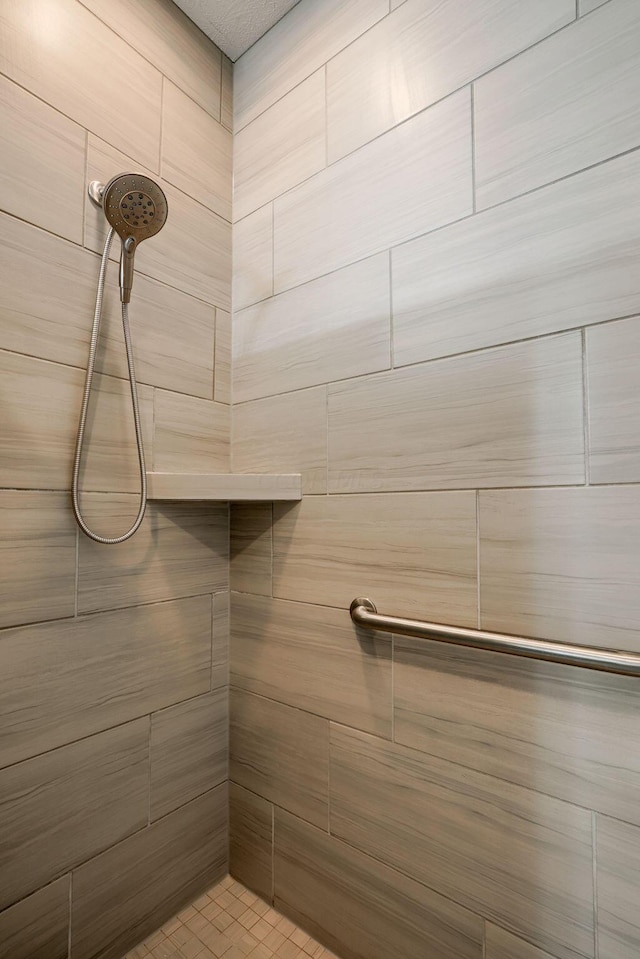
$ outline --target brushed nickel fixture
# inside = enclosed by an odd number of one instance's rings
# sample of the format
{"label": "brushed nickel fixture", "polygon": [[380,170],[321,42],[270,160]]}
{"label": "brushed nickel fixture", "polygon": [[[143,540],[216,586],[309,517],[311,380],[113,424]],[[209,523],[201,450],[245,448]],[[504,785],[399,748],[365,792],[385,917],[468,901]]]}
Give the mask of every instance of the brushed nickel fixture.
{"label": "brushed nickel fixture", "polygon": [[[72,480],[72,502],[75,518],[81,530],[91,539],[101,544],[112,545],[121,543],[132,537],[141,524],[145,514],[147,501],[147,484],[143,442],[128,311],[134,274],[134,256],[139,243],[159,232],[167,220],[168,210],[166,196],[160,187],[151,179],[141,174],[122,174],[112,178],[106,186],[95,180],[89,184],[88,193],[92,201],[103,210],[110,226],[102,255],[85,383],[76,443]],[[119,281],[123,329],[139,465],[141,490],[138,514],[132,526],[123,534],[113,537],[104,537],[91,530],[82,516],[79,501],[79,479],[87,415],[99,336],[105,282],[113,233],[118,233],[122,242]]]}
{"label": "brushed nickel fixture", "polygon": [[364,628],[513,655],[624,675],[640,676],[640,653],[584,646],[503,634],[461,627],[457,627],[379,614],[373,602],[367,598],[355,598],[350,605],[351,620],[358,626]]}
{"label": "brushed nickel fixture", "polygon": [[139,243],[159,232],[166,222],[168,210],[166,196],[160,187],[152,180],[144,175],[134,174],[125,174],[113,177],[105,186],[95,180],[89,184],[88,192],[91,199],[104,210],[106,218],[113,230],[120,236],[122,243],[120,270],[120,283],[121,299],[123,303],[129,303],[133,279],[135,251]]}

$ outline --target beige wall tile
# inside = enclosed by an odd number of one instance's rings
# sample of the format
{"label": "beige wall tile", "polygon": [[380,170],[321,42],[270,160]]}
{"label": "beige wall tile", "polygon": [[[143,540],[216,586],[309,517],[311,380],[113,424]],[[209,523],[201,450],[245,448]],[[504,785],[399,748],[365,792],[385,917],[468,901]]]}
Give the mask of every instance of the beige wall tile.
{"label": "beige wall tile", "polygon": [[230,581],[232,590],[270,596],[272,591],[272,527],[273,509],[271,503],[240,503],[230,505]]}
{"label": "beige wall tile", "polygon": [[399,365],[475,349],[630,314],[640,310],[640,282],[631,265],[640,256],[640,235],[633,211],[640,202],[640,156],[629,155],[449,227],[392,251],[395,363]]}
{"label": "beige wall tile", "polygon": [[[216,508],[164,503],[150,506],[144,523],[132,539],[109,549],[82,536],[79,543],[78,572],[78,612],[84,613],[213,592],[228,587],[228,512],[226,506]],[[85,515],[91,527],[104,534],[125,530],[136,515],[138,501],[134,496],[89,494],[85,498]]]}
{"label": "beige wall tile", "polygon": [[74,616],[75,606],[76,529],[71,515],[67,496],[62,493],[0,490],[0,555],[2,559],[2,603],[0,607],[0,627]]}
{"label": "beige wall tile", "polygon": [[44,7],[36,0],[8,0],[3,9],[4,27],[0,41],[0,71],[69,117],[156,171],[159,163],[161,75],[155,68],[80,4],[69,0],[53,0]]}
{"label": "beige wall tile", "polygon": [[327,389],[323,386],[253,401],[235,406],[233,412],[233,470],[241,472],[301,473],[303,492],[308,493],[325,493],[327,486]]}
{"label": "beige wall tile", "polygon": [[[141,485],[140,470],[131,402],[130,386],[128,381],[98,374],[93,379],[80,474],[80,489],[120,492],[138,492]],[[147,465],[153,460],[153,389],[140,383],[137,388],[142,434]],[[75,437],[83,388],[79,388],[75,404],[70,417],[71,457],[75,448]],[[64,485],[68,487],[71,481],[69,477]],[[52,375],[56,377],[57,368]]]}
{"label": "beige wall tile", "polygon": [[219,119],[220,90],[220,51],[172,0],[137,0],[134,7],[126,0],[82,0],[83,5],[90,9],[103,21],[213,116]]}
{"label": "beige wall tile", "polygon": [[215,326],[215,358],[214,381],[214,398],[217,402],[231,404],[231,365],[232,335],[231,314],[217,308]]}
{"label": "beige wall tile", "polygon": [[212,598],[213,613],[212,626],[212,689],[228,684],[229,677],[230,603],[229,591],[215,593]]}
{"label": "beige wall tile", "polygon": [[485,950],[486,959],[554,959],[548,953],[541,950],[537,947],[517,938],[512,934],[490,923],[486,923],[485,932],[486,941]]}
{"label": "beige wall tile", "polygon": [[325,70],[323,66],[236,134],[234,138],[234,217],[240,219],[314,174],[326,165],[325,92]]}
{"label": "beige wall tile", "polygon": [[630,487],[480,492],[480,597],[483,627],[581,644],[640,650],[638,579],[640,575],[640,561],[637,548],[640,489]]}
{"label": "beige wall tile", "polygon": [[234,64],[226,55],[222,54],[221,96],[221,123],[230,130],[233,130],[233,72]]}
{"label": "beige wall tile", "polygon": [[153,456],[154,470],[162,472],[229,472],[229,437],[230,433],[229,410],[225,404],[156,389],[154,401],[154,427]]}
{"label": "beige wall tile", "polygon": [[150,756],[150,816],[152,821],[160,818],[226,780],[228,775],[228,694],[226,689],[217,689],[210,693],[154,713],[151,717]]}
{"label": "beige wall tile", "polygon": [[474,89],[476,195],[479,207],[490,206],[640,145],[638,126],[640,119],[640,13],[636,0],[617,0],[597,14],[575,24],[478,81]]}
{"label": "beige wall tile", "polygon": [[210,687],[211,635],[211,605],[209,596],[193,598],[2,631],[0,641],[0,768],[73,741],[208,691]]}
{"label": "beige wall tile", "polygon": [[[273,291],[273,204],[269,204],[233,224],[233,303],[235,311],[272,295]],[[234,316],[234,333],[236,321]]]}
{"label": "beige wall tile", "polygon": [[273,808],[272,804],[234,783],[230,783],[230,872],[233,877],[270,903],[273,893],[273,864],[272,860]]}
{"label": "beige wall tile", "polygon": [[[139,382],[208,399],[212,396],[213,356],[214,348],[214,308],[198,299],[139,273],[135,278],[135,288],[129,313],[134,350],[136,375]],[[117,270],[112,265],[104,304],[101,338],[102,342],[98,357],[98,368],[127,379],[126,355],[123,340],[117,276]],[[94,263],[93,273],[97,276],[98,264]],[[80,364],[85,366],[87,349]],[[84,319],[88,334],[90,320]],[[92,276],[94,297],[96,279]]]}
{"label": "beige wall tile", "polygon": [[640,722],[637,709],[637,685],[632,677],[620,677],[572,667],[546,664],[510,656],[396,637],[394,643],[394,738],[396,742],[558,798],[640,824],[640,810],[635,798],[640,784],[640,758],[627,746],[640,737]]}
{"label": "beige wall tile", "polygon": [[640,480],[640,396],[637,373],[640,356],[640,318],[635,318],[587,330],[586,334],[589,423],[589,449],[590,481],[597,483],[636,482]]}
{"label": "beige wall tile", "polygon": [[69,896],[70,876],[64,876],[13,906],[0,914],[0,941],[6,956],[12,959],[67,959],[68,954],[69,916]]}
{"label": "beige wall tile", "polygon": [[[167,196],[168,218],[164,229],[137,251],[135,261],[136,270],[214,305],[229,309],[231,290],[231,227],[228,222],[162,179],[159,183]],[[106,182],[117,173],[135,171],[136,166],[128,156],[119,152],[103,141],[89,135],[87,178]],[[85,205],[85,246],[97,252],[102,253],[108,229],[108,224],[101,210],[88,201]],[[119,259],[119,241],[117,236],[112,248],[113,258]],[[132,298],[134,303],[137,289],[134,283]]]}
{"label": "beige wall tile", "polygon": [[[95,257],[75,245],[9,216],[0,214],[0,272],[2,276],[2,296],[0,304],[0,345],[4,349],[78,366],[84,365],[88,354],[91,320],[94,311],[96,282],[99,268]],[[105,317],[111,308],[105,302]],[[34,271],[34,259],[38,267]]]}
{"label": "beige wall tile", "polygon": [[165,78],[163,90],[162,171],[163,177],[184,192],[227,220],[231,220],[232,166],[232,140],[230,132],[180,89]]}
{"label": "beige wall tile", "polygon": [[[4,394],[4,416],[0,424],[0,486],[21,488],[70,489],[76,434],[85,376],[81,370],[7,352],[0,352],[0,364]],[[139,489],[140,480],[128,382],[98,374],[94,378],[87,422],[80,488],[123,491]],[[147,454],[151,456],[152,390],[141,384],[138,389],[143,437]]]}
{"label": "beige wall tile", "polygon": [[78,864],[146,825],[148,814],[148,719],[141,719],[0,771],[0,793],[3,798],[3,814],[0,826],[0,840],[3,850],[3,866],[0,878],[0,904],[7,906]]}
{"label": "beige wall tile", "polygon": [[[93,254],[9,216],[0,216],[0,271],[3,277],[3,292],[0,307],[0,344],[5,349],[82,368],[86,366],[99,267],[99,262]],[[135,295],[130,314],[137,378],[139,382],[211,398],[214,332],[214,310],[206,303],[138,273],[135,280]],[[97,369],[121,377],[127,376],[117,282],[117,268],[111,265],[104,301],[100,345],[97,356]],[[38,267],[34,275],[34,257]]]}
{"label": "beige wall tile", "polygon": [[640,946],[640,929],[637,906],[640,893],[638,866],[640,854],[640,829],[599,815],[597,823],[596,861],[598,897],[598,936],[600,955],[612,959],[636,959]]}
{"label": "beige wall tile", "polygon": [[329,725],[326,719],[232,688],[231,695],[230,751],[230,778],[239,785],[321,827],[326,829],[328,820],[328,745]]}
{"label": "beige wall tile", "polygon": [[391,638],[381,634],[364,632],[357,634],[346,611],[233,593],[232,684],[248,691],[387,738],[391,738],[392,720]]}
{"label": "beige wall tile", "polygon": [[454,0],[445,4],[426,3],[422,0],[407,0],[395,14],[383,19],[327,64],[328,144],[331,163],[540,40],[575,18],[575,0],[544,0],[533,6],[525,0],[481,0],[469,6],[467,0]]}
{"label": "beige wall tile", "polygon": [[261,39],[234,64],[234,99],[235,129],[239,130],[354,40],[371,25],[388,14],[388,0],[302,0]]}
{"label": "beige wall tile", "polygon": [[588,13],[607,2],[609,0],[578,0],[579,7],[579,11],[580,17]]}
{"label": "beige wall tile", "polygon": [[390,304],[388,255],[384,252],[234,314],[233,353],[234,357],[233,384],[235,403],[388,368],[390,364]]}
{"label": "beige wall tile", "polygon": [[346,955],[360,959],[386,959],[390,956],[401,956],[405,959],[423,959],[427,954],[443,959],[480,959],[482,954],[483,921],[456,904],[280,809],[275,809],[275,904],[317,938]]}
{"label": "beige wall tile", "polygon": [[329,492],[388,491],[584,483],[582,348],[579,332],[461,356],[329,387]]}
{"label": "beige wall tile", "polygon": [[84,378],[79,370],[8,352],[0,352],[0,376],[3,392],[3,414],[0,420],[0,486],[18,488],[69,489],[71,484],[72,459]]}
{"label": "beige wall tile", "polygon": [[225,875],[227,867],[227,789],[224,783],[73,871],[73,886],[71,952],[75,959],[117,959]]}
{"label": "beige wall tile", "polygon": [[229,223],[182,193],[163,183],[168,200],[169,216],[166,227],[148,244],[147,271],[157,278],[190,294],[224,309],[231,309],[231,227]]}
{"label": "beige wall tile", "polygon": [[467,88],[324,170],[274,202],[274,285],[278,292],[456,220],[472,212],[471,183],[471,129],[470,94]]}
{"label": "beige wall tile", "polygon": [[0,148],[3,158],[3,168],[0,180],[0,208],[78,243],[82,243],[82,224],[84,193],[85,131],[76,124],[4,77],[0,77]]}
{"label": "beige wall tile", "polygon": [[593,900],[591,856],[591,813],[583,809],[346,728],[331,725],[331,833],[489,919],[505,925],[558,957],[593,956]]}
{"label": "beige wall tile", "polygon": [[434,619],[444,621],[453,619],[463,625],[476,625],[476,520],[475,493],[442,492],[434,494],[309,497],[296,506],[278,504],[274,508],[274,597],[342,608],[347,618],[350,602],[357,596],[370,596],[383,613],[399,615],[424,615],[427,608]]}

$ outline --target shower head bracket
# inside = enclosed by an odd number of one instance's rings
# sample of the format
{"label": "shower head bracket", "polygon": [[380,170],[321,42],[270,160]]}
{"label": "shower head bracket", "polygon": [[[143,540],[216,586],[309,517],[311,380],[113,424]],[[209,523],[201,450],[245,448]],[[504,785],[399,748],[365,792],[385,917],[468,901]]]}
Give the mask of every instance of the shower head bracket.
{"label": "shower head bracket", "polygon": [[102,208],[105,185],[98,180],[94,180],[89,183],[88,190],[88,195],[95,205]]}

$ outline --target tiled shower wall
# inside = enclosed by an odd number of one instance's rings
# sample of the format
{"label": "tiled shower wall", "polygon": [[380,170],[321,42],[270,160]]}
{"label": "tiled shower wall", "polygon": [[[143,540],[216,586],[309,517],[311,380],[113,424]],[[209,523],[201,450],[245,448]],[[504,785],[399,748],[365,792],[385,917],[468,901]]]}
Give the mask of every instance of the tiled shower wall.
{"label": "tiled shower wall", "polygon": [[640,895],[640,692],[636,680],[376,635],[355,635],[346,609],[354,596],[370,596],[383,612],[640,651],[640,320],[640,10],[637,0],[404,0],[303,0],[235,65],[234,469],[303,472],[307,496],[297,505],[244,507],[232,514],[232,872],[344,957],[363,959],[638,959],[640,942],[637,902]]}
{"label": "tiled shower wall", "polygon": [[[86,198],[86,182],[127,171],[147,171],[161,182],[169,200],[169,219],[164,231],[138,250],[131,313],[149,470],[228,469],[229,434],[229,323],[231,264],[231,66],[169,0],[0,0],[0,500],[0,956],[12,959],[64,959],[70,942],[72,959],[116,959],[226,871],[228,548],[228,509],[153,503],[137,537],[122,546],[98,546],[78,533],[69,507],[71,466],[105,222]],[[97,382],[90,414],[83,503],[91,524],[107,535],[127,529],[136,513],[138,480],[114,262],[111,267]]]}

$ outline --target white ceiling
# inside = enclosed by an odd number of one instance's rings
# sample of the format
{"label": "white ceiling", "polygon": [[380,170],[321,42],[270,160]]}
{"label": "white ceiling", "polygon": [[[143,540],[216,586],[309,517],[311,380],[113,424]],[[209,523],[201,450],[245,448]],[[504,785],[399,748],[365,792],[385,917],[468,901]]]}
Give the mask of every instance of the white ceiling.
{"label": "white ceiling", "polygon": [[208,36],[234,61],[262,36],[283,16],[295,5],[298,0],[174,0],[177,4],[204,33]]}

